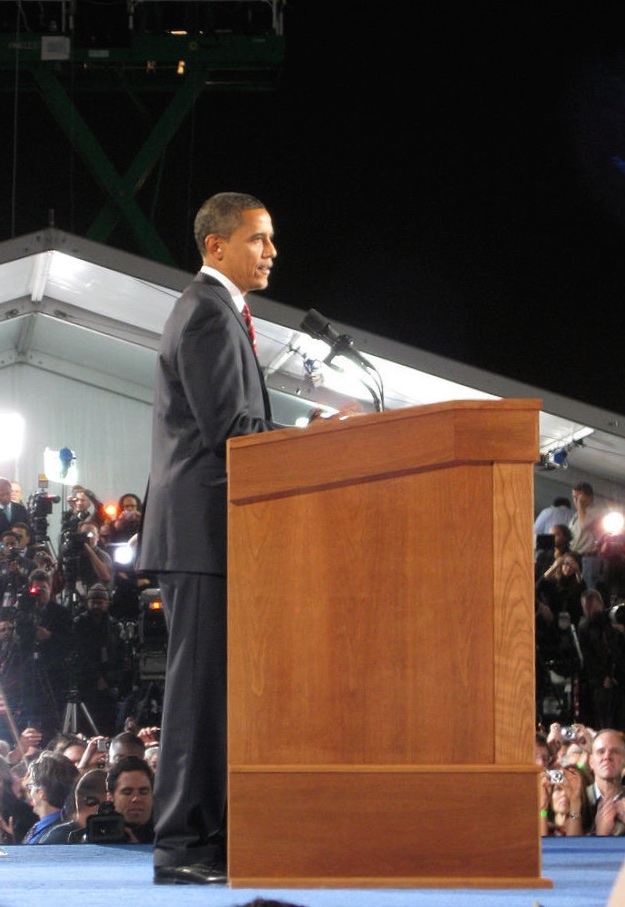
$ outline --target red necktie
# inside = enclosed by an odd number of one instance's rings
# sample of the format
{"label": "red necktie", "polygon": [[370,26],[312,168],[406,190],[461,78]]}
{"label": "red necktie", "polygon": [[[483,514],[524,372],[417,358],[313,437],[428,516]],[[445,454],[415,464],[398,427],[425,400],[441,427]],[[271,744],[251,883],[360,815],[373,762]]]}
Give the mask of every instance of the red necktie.
{"label": "red necktie", "polygon": [[242,314],[245,321],[250,339],[255,353],[257,353],[257,349],[256,334],[249,306],[245,301],[243,307]]}

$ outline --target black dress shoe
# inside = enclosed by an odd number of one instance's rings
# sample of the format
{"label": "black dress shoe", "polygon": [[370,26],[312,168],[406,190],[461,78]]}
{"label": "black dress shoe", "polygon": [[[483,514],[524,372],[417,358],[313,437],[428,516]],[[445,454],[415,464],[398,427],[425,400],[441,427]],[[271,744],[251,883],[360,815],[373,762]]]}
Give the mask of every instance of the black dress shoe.
{"label": "black dress shoe", "polygon": [[154,884],[227,884],[227,874],[221,866],[198,863],[187,865],[154,867]]}

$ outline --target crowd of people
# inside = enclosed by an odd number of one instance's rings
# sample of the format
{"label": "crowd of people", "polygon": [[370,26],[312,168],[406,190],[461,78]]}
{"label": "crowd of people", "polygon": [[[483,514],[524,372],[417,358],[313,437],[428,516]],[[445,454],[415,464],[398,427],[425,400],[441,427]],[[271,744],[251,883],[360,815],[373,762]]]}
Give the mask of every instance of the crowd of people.
{"label": "crowd of people", "polygon": [[0,843],[25,845],[99,843],[150,844],[154,836],[153,795],[154,779],[158,764],[160,728],[156,727],[137,728],[129,718],[126,729],[110,739],[100,735],[92,737],[59,732],[43,747],[41,732],[35,728],[25,728],[12,748],[8,741],[0,740]]}
{"label": "crowd of people", "polygon": [[578,836],[582,835],[625,836],[625,735],[617,728],[604,727],[596,731],[580,723],[564,726],[556,722],[551,724],[548,733],[536,732],[535,761],[541,769],[539,777],[539,828],[542,836]]}
{"label": "crowd of people", "polygon": [[[56,555],[47,541],[46,494],[35,494],[24,504],[19,483],[0,479],[0,844],[73,843],[118,839],[131,844],[154,841],[153,790],[159,752],[159,727],[141,722],[126,703],[137,682],[127,625],[139,624],[141,591],[157,589],[155,576],[135,570],[133,557],[120,562],[115,557],[116,546],[134,545],[141,521],[141,500],[136,494],[122,494],[113,514],[84,486],[73,486],[68,496]],[[573,503],[559,497],[536,517],[535,587],[536,591],[537,703],[536,763],[540,766],[540,829],[542,835],[625,835],[625,594],[602,523],[607,509],[595,503],[592,486],[582,482],[572,490]],[[540,705],[554,670],[571,677],[573,691],[568,705],[545,732]],[[74,726],[67,727],[68,705],[73,705]]]}
{"label": "crowd of people", "polygon": [[[537,719],[548,724],[550,718],[557,717],[566,722],[577,720],[591,727],[614,727],[625,730],[625,587],[621,581],[625,556],[621,549],[622,534],[611,534],[605,527],[605,519],[611,512],[610,508],[597,502],[591,485],[583,481],[572,489],[573,503],[561,496],[537,515],[534,527],[536,542],[535,572],[536,613]],[[558,711],[558,715],[550,715],[545,707],[547,701]]]}
{"label": "crowd of people", "polygon": [[[11,725],[39,728],[46,742],[62,729],[111,736],[119,732],[133,700],[140,696],[142,679],[138,670],[137,647],[141,640],[141,594],[157,587],[155,578],[134,568],[133,538],[137,533],[141,516],[141,499],[133,493],[122,494],[113,512],[108,511],[93,492],[78,484],[69,490],[56,551],[47,538],[50,503],[47,493],[36,493],[24,505],[19,484],[2,477],[0,488],[0,737],[11,737]],[[117,560],[116,553],[127,548],[130,556]]]}

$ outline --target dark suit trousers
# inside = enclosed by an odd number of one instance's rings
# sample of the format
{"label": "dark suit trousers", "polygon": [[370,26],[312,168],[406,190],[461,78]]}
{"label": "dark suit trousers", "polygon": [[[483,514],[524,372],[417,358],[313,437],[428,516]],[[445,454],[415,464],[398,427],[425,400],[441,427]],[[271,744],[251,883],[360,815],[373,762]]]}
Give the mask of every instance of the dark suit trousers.
{"label": "dark suit trousers", "polygon": [[227,769],[226,742],[227,616],[226,577],[205,574],[168,572],[158,575],[168,629],[168,644],[160,752],[155,782],[155,831],[154,866],[178,865],[200,862],[210,863],[224,854]]}

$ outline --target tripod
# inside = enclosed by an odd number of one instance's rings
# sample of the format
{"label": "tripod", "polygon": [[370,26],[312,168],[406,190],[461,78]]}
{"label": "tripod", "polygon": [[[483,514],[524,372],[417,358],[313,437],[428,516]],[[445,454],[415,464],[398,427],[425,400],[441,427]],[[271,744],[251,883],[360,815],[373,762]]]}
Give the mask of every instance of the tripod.
{"label": "tripod", "polygon": [[81,710],[95,736],[99,736],[99,732],[85,703],[78,698],[78,689],[72,688],[68,693],[62,728],[63,733],[69,733],[76,734],[78,729],[78,709]]}

